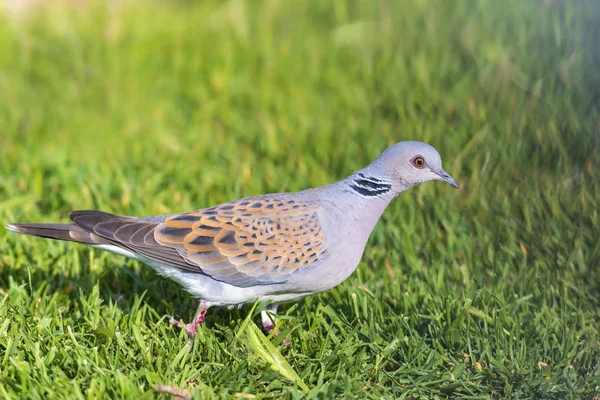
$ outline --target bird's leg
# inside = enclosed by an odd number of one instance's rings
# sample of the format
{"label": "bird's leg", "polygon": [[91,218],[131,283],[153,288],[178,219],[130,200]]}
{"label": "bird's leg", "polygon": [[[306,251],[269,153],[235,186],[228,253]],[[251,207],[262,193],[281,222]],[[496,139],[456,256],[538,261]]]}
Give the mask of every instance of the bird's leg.
{"label": "bird's leg", "polygon": [[[275,315],[277,311],[278,304],[269,304],[266,309],[261,312],[262,323],[263,327],[267,334],[271,334],[271,333],[275,327]],[[292,343],[289,339],[284,339],[281,343],[287,345]],[[280,331],[278,330],[274,332],[273,336],[279,335]]]}
{"label": "bird's leg", "polygon": [[[275,327],[275,317],[268,314],[276,315],[278,304],[270,303],[261,313],[262,323],[263,327],[268,335],[272,332]],[[276,331],[275,336],[278,334]]]}
{"label": "bird's leg", "polygon": [[195,314],[194,319],[191,323],[183,324],[178,320],[172,317],[167,315],[171,324],[177,327],[184,329],[187,333],[189,338],[192,339],[195,337],[197,331],[197,327],[201,325],[204,321],[205,316],[209,306],[205,300],[201,300],[197,310]]}

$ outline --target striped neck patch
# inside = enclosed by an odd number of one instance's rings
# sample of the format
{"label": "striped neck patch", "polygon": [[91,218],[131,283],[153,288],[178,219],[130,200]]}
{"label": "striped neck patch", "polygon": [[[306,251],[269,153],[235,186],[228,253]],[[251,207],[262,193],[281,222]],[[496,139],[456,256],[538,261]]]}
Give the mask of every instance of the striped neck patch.
{"label": "striped neck patch", "polygon": [[361,173],[359,173],[353,177],[349,187],[362,196],[370,198],[379,197],[390,192],[391,188],[391,184],[385,182],[377,178],[371,176],[367,176]]}

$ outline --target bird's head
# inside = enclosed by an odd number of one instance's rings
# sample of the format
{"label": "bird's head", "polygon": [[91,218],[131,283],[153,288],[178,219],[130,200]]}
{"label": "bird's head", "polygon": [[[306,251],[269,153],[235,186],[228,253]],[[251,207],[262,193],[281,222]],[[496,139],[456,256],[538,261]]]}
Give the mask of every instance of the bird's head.
{"label": "bird's head", "polygon": [[458,189],[459,185],[455,179],[443,170],[441,158],[439,154],[435,148],[425,143],[413,141],[407,142],[400,142],[391,146],[380,155],[366,170],[375,177],[381,177],[392,183],[398,193],[420,183],[433,180],[443,181]]}

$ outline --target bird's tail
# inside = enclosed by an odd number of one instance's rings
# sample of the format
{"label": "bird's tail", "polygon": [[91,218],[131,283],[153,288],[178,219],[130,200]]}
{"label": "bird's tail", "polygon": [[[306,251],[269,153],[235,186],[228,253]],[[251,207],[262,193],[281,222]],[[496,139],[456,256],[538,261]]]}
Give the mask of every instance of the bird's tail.
{"label": "bird's tail", "polygon": [[53,239],[88,244],[98,244],[93,235],[74,224],[44,223],[25,223],[21,224],[10,224],[5,227],[12,232],[36,237]]}

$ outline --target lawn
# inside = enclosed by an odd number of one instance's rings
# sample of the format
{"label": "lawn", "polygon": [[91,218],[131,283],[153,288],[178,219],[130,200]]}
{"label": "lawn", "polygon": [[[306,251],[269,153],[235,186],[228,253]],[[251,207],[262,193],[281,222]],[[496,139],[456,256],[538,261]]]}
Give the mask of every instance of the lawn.
{"label": "lawn", "polygon": [[[189,211],[249,195],[306,189],[338,180],[365,166],[389,145],[402,140],[424,140],[440,150],[446,170],[460,181],[460,191],[439,182],[424,184],[401,195],[387,209],[371,237],[358,270],[339,287],[282,308],[281,335],[266,342],[256,335],[259,308],[211,309],[192,346],[186,345],[186,336],[162,319],[168,313],[189,321],[198,303],[173,282],[160,278],[146,265],[87,247],[14,235],[0,227],[0,398],[64,399],[69,398],[168,398],[158,385],[179,389],[196,398],[346,398],[592,399],[600,393],[600,50],[600,4],[595,1],[343,1],[158,1],[54,2],[38,8],[0,11],[0,222],[64,222],[70,210],[91,208],[137,216]],[[290,364],[274,367],[269,358],[278,357]]]}

